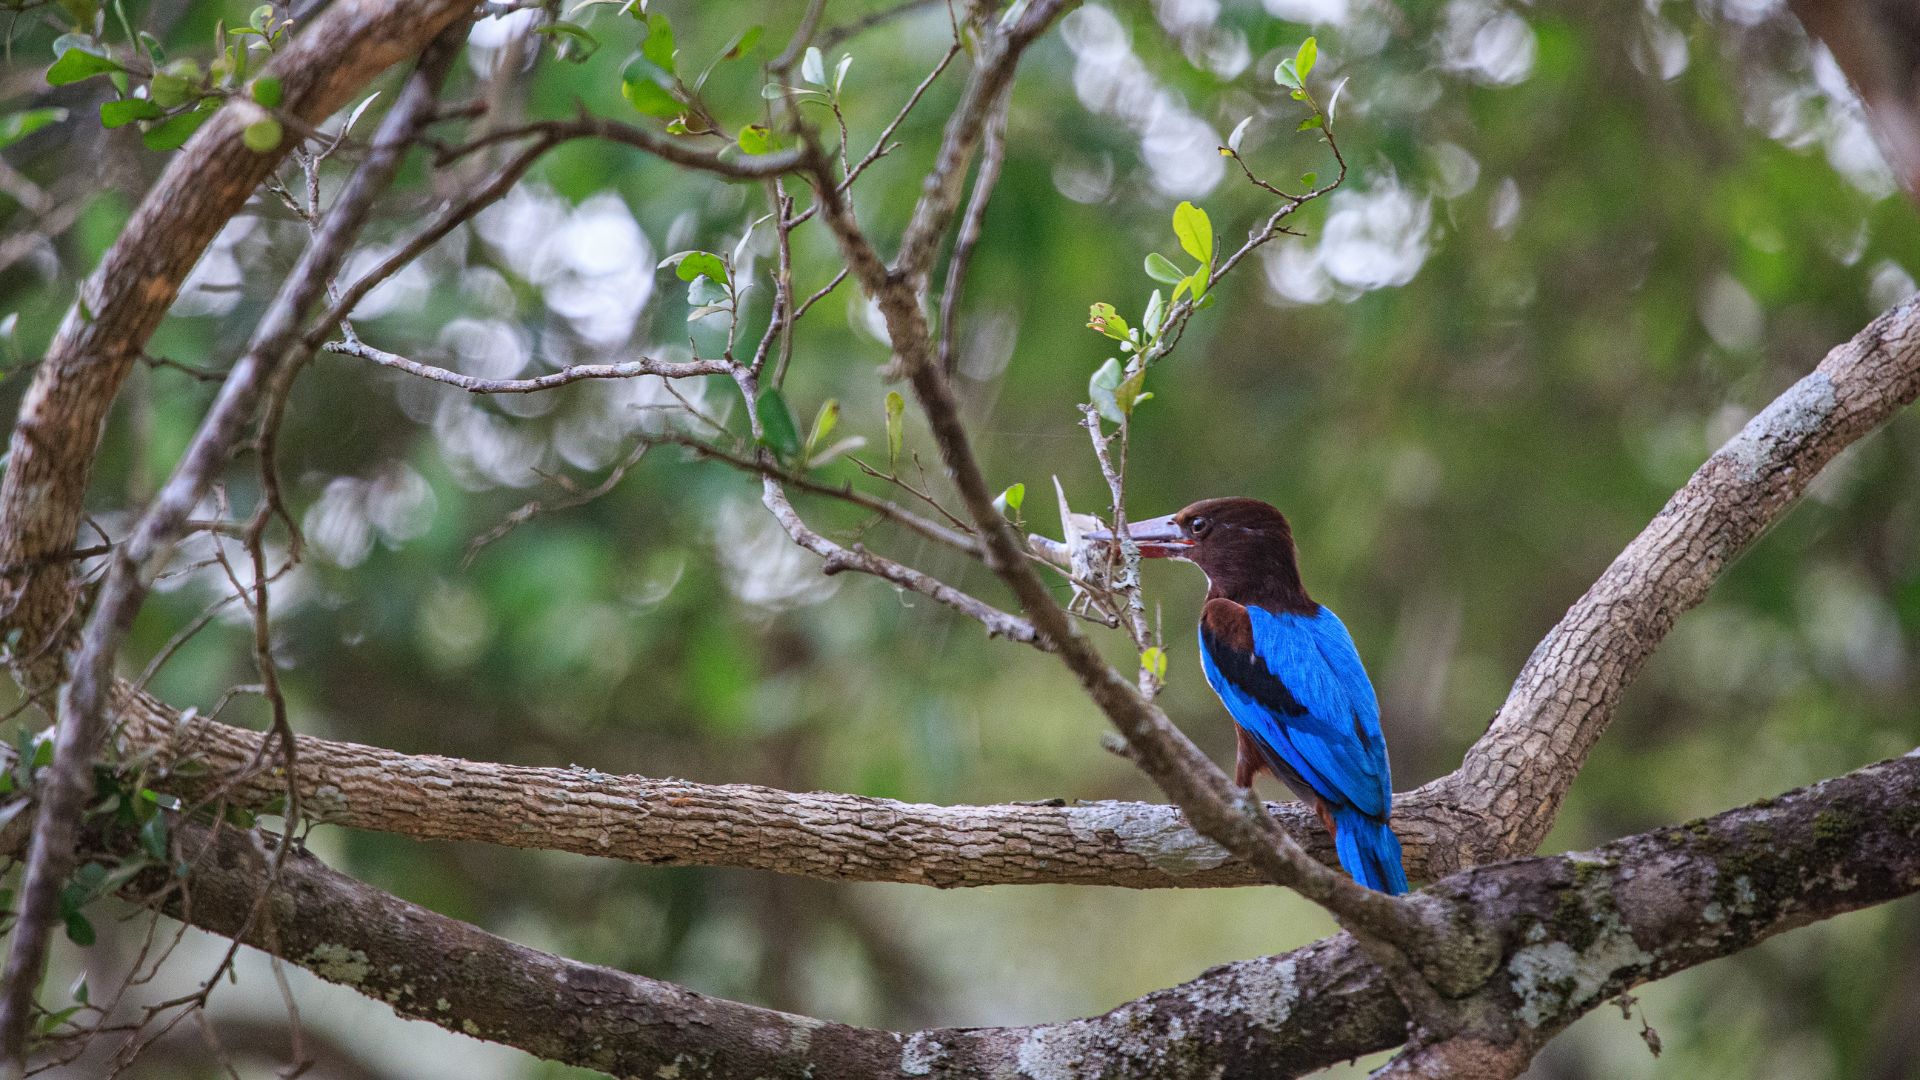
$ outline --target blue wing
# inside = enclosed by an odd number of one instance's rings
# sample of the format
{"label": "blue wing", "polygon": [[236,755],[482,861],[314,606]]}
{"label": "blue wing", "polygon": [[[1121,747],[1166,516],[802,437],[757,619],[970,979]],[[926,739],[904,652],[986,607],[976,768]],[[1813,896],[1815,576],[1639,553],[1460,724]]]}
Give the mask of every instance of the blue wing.
{"label": "blue wing", "polygon": [[1380,725],[1377,699],[1348,631],[1334,614],[1322,606],[1315,614],[1274,614],[1257,607],[1230,606],[1227,611],[1246,614],[1244,628],[1217,626],[1213,601],[1201,626],[1201,650],[1206,677],[1236,721],[1312,788],[1331,803],[1349,805],[1374,818],[1386,819],[1391,801],[1390,767]]}

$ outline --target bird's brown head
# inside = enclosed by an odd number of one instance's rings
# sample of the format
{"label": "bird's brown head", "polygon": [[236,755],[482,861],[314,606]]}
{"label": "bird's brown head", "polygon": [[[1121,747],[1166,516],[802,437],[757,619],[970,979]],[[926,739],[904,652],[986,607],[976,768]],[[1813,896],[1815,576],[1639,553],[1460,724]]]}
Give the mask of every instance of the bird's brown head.
{"label": "bird's brown head", "polygon": [[[1208,576],[1211,587],[1208,594],[1277,611],[1313,611],[1318,608],[1302,587],[1291,529],[1286,517],[1276,508],[1258,499],[1235,497],[1210,499],[1194,503],[1174,514],[1132,524],[1127,531],[1145,557],[1176,558],[1196,563]],[[1092,539],[1112,539],[1096,532]]]}

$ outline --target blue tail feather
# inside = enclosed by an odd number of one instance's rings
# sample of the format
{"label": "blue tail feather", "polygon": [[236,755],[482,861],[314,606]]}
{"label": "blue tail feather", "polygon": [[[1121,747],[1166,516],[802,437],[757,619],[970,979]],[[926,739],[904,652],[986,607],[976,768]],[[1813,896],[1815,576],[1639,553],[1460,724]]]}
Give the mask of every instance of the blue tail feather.
{"label": "blue tail feather", "polygon": [[1334,808],[1336,854],[1341,865],[1358,882],[1367,887],[1393,895],[1404,894],[1408,889],[1399,842],[1387,823],[1371,817],[1352,807]]}

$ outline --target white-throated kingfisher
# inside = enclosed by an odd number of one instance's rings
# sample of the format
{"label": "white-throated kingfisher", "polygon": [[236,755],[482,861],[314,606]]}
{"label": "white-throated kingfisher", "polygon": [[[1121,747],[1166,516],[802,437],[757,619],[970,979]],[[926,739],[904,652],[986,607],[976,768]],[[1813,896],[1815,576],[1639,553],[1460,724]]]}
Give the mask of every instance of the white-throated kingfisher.
{"label": "white-throated kingfisher", "polygon": [[[1199,625],[1200,651],[1206,678],[1235,720],[1238,738],[1235,783],[1250,788],[1258,771],[1269,771],[1314,809],[1333,838],[1340,865],[1360,884],[1394,895],[1408,890],[1398,841],[1389,825],[1392,781],[1377,699],[1349,631],[1331,611],[1312,600],[1303,587],[1290,525],[1278,509],[1250,497],[1198,501],[1175,514],[1133,524],[1128,531],[1144,557],[1176,558],[1196,563],[1211,583]],[[1089,538],[1111,540],[1111,533],[1093,533]]]}

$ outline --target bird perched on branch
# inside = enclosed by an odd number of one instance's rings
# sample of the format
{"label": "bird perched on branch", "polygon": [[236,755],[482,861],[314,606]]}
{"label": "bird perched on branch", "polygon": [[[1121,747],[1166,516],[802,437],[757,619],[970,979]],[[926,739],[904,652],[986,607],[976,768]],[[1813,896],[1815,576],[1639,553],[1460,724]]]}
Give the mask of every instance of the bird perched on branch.
{"label": "bird perched on branch", "polygon": [[[1177,558],[1198,564],[1211,581],[1199,626],[1200,651],[1207,680],[1232,715],[1239,735],[1235,782],[1248,788],[1259,771],[1269,771],[1314,809],[1333,838],[1340,865],[1360,884],[1395,895],[1407,890],[1399,843],[1389,825],[1392,781],[1376,696],[1348,630],[1332,612],[1311,599],[1302,584],[1290,525],[1280,510],[1250,497],[1199,501],[1172,515],[1132,524],[1127,531],[1143,557]],[[1114,541],[1111,531],[1099,531],[1087,539]]]}

